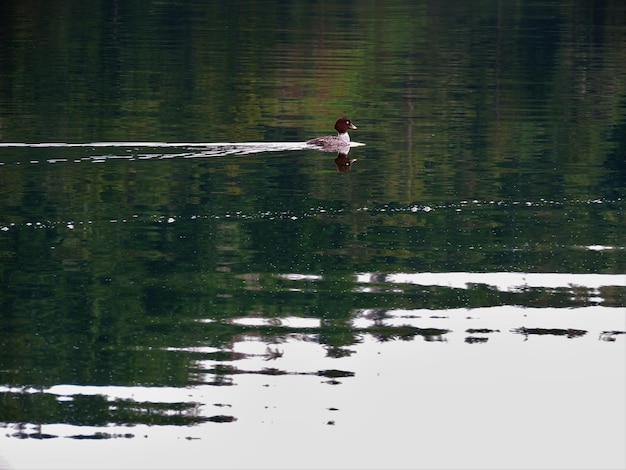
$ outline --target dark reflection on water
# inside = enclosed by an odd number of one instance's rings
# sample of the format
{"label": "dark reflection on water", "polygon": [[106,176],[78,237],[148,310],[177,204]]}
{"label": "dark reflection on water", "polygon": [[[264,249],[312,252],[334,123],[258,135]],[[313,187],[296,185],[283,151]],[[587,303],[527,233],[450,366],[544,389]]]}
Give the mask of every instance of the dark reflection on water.
{"label": "dark reflection on water", "polygon": [[[625,253],[618,224],[623,212],[623,200],[424,201],[407,204],[313,195],[279,181],[271,182],[273,167],[282,168],[284,158],[298,158],[300,151],[281,151],[267,158],[269,170],[250,160],[240,160],[237,178],[229,178],[232,163],[225,159],[198,163],[182,158],[140,160],[136,149],[124,160],[108,158],[101,164],[86,163],[83,156],[59,163],[45,153],[68,152],[91,153],[91,148],[30,149],[41,163],[7,162],[3,168],[29,182],[24,202],[7,211],[1,227],[5,260],[2,341],[3,422],[12,423],[65,423],[77,426],[137,425],[185,425],[242,420],[237,409],[225,415],[198,410],[202,402],[165,402],[107,397],[107,390],[83,397],[82,391],[61,398],[45,390],[59,384],[131,387],[234,386],[241,375],[305,377],[318,375],[326,385],[340,385],[356,371],[308,366],[291,370],[280,366],[282,342],[311,342],[323,346],[326,358],[351,358],[365,337],[381,344],[395,341],[462,342],[477,347],[505,338],[547,336],[575,339],[589,336],[614,343],[625,330],[619,316],[624,307],[625,281],[620,269]],[[337,178],[330,161],[318,171],[316,162],[301,160],[315,182]],[[579,309],[587,320],[550,320],[549,310]],[[255,355],[238,352],[235,347],[252,339],[269,345]],[[505,308],[499,315],[509,320],[480,320],[490,308]],[[94,202],[82,197],[97,182],[103,182]],[[529,321],[520,313],[527,309],[547,312]],[[40,431],[18,431],[11,436],[41,438]],[[250,198],[235,189],[257,186],[257,196]],[[174,172],[168,178],[152,172],[164,164]],[[69,433],[67,437],[102,438],[97,429],[93,434]],[[184,176],[190,165],[204,176]],[[245,362],[260,357],[264,363],[250,368]],[[21,387],[34,387],[41,392],[19,393]],[[258,179],[269,172],[268,185],[261,186]],[[479,328],[463,318],[478,318]],[[298,202],[281,196],[302,196]],[[209,353],[193,350],[210,347]]]}
{"label": "dark reflection on water", "polygon": [[[289,469],[304,454],[312,467],[397,466],[506,468],[514,454],[517,467],[622,467],[626,285],[624,233],[626,201],[626,99],[625,14],[623,2],[597,2],[587,6],[565,0],[540,2],[390,2],[384,3],[272,2],[153,2],[148,5],[125,2],[0,2],[0,423],[4,448],[16,468],[44,466],[33,460],[47,440],[74,442],[65,455],[74,455],[86,442],[144,441],[156,437],[189,460],[167,461],[153,442],[142,455],[155,457],[153,468],[206,466],[206,455],[170,446],[179,440],[211,442],[215,467],[256,465],[246,454]],[[349,153],[321,153],[304,142],[329,133],[336,118],[346,114],[359,124]],[[68,468],[68,463],[47,459],[46,468]],[[90,457],[78,457],[75,467],[84,468]],[[377,445],[353,447],[375,436]],[[323,461],[322,447],[338,460]],[[18,443],[33,441],[26,453]]]}

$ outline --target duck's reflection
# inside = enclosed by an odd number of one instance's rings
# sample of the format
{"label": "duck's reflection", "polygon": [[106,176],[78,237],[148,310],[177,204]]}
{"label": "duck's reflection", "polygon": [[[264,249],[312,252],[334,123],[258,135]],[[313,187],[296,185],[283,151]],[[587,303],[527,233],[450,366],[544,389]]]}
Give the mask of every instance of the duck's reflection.
{"label": "duck's reflection", "polygon": [[351,147],[349,144],[344,146],[334,147],[333,149],[316,146],[315,149],[322,152],[337,152],[337,156],[334,161],[336,165],[338,172],[342,173],[346,173],[350,171],[353,164],[357,159],[348,157]]}
{"label": "duck's reflection", "polygon": [[346,173],[350,171],[353,163],[358,159],[352,159],[348,158],[348,151],[344,152],[339,152],[336,157],[334,161],[337,167],[337,170],[342,173]]}

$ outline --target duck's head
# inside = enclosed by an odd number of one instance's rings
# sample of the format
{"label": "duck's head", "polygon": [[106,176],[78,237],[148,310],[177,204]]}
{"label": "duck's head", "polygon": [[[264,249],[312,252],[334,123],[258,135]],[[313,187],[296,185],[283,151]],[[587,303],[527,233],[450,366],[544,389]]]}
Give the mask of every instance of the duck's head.
{"label": "duck's head", "polygon": [[346,132],[350,129],[354,130],[358,128],[353,124],[349,118],[345,117],[340,117],[336,122],[334,127],[337,132],[341,134]]}

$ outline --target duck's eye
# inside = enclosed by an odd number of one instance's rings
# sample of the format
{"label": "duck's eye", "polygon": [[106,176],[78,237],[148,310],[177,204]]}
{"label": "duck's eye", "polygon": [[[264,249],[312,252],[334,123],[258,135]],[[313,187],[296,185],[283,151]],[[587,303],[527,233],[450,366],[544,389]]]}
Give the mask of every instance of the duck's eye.
{"label": "duck's eye", "polygon": [[352,122],[350,120],[346,120],[345,124],[346,123],[348,125]]}

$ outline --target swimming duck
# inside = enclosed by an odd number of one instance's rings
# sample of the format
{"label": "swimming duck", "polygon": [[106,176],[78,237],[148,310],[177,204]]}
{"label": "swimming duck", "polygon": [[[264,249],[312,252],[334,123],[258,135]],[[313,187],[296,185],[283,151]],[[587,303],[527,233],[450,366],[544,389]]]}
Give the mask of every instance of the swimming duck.
{"label": "swimming duck", "polygon": [[340,151],[350,147],[350,137],[347,130],[351,129],[356,130],[357,128],[348,117],[341,117],[336,122],[334,127],[338,134],[337,136],[329,136],[319,137],[308,141],[305,143],[321,148],[326,151]]}

